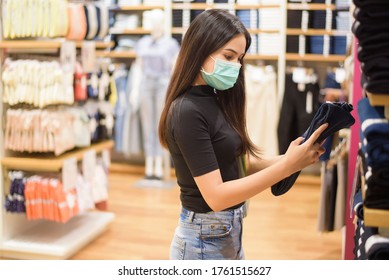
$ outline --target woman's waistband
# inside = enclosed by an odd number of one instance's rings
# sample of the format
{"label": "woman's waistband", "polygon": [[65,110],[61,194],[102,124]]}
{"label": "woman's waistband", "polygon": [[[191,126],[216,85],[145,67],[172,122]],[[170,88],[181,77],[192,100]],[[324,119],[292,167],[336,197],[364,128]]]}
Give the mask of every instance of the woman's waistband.
{"label": "woman's waistband", "polygon": [[243,218],[247,216],[247,202],[239,207],[238,207],[238,208],[215,212],[214,211],[203,213],[197,213],[193,211],[191,211],[183,207],[182,206],[181,213],[181,217],[187,220],[192,221],[195,219],[213,219],[211,218],[220,219],[232,219],[235,217],[241,217]]}

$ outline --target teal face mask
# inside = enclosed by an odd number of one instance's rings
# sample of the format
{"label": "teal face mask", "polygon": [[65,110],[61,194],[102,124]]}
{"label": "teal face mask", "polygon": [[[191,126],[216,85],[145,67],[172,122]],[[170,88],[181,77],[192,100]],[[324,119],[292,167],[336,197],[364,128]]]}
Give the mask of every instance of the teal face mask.
{"label": "teal face mask", "polygon": [[207,84],[212,87],[218,90],[226,90],[232,88],[236,82],[238,77],[241,66],[240,63],[229,62],[218,58],[215,60],[212,56],[211,58],[215,61],[214,68],[214,72],[210,73],[205,72],[202,68],[201,73],[202,77]]}

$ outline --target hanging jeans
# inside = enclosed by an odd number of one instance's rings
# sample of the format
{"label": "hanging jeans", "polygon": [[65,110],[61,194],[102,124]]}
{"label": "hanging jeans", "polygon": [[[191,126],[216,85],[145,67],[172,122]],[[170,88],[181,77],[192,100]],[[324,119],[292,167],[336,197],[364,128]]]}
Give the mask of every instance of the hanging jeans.
{"label": "hanging jeans", "polygon": [[144,150],[145,156],[149,156],[154,157],[159,156],[163,156],[163,150],[158,137],[158,128],[160,116],[165,102],[166,92],[169,80],[169,77],[164,76],[158,77],[152,77],[144,75],[142,79],[140,91],[140,114],[141,118],[142,134],[144,145]]}

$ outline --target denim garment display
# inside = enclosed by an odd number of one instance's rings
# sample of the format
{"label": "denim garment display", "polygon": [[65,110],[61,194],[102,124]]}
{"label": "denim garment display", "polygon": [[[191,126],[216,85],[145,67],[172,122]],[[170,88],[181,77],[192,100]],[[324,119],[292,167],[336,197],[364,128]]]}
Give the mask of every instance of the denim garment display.
{"label": "denim garment display", "polygon": [[371,106],[368,98],[363,98],[358,103],[358,113],[361,123],[361,152],[366,162],[367,170],[365,173],[366,181],[366,189],[364,203],[366,207],[377,209],[389,209],[389,128],[388,121],[384,116],[384,106]]}
{"label": "denim garment display", "polygon": [[[324,131],[319,137],[315,143],[320,143],[333,134],[341,129],[349,127],[355,123],[355,119],[350,113],[353,109],[352,105],[345,102],[328,102],[322,104],[319,108],[306,132],[302,135],[305,139],[303,142],[310,137],[317,128],[324,123],[328,123],[328,127]],[[272,194],[277,196],[285,193],[292,187],[299,175],[301,171],[295,173],[277,183],[271,187]]]}
{"label": "denim garment display", "polygon": [[383,106],[371,106],[368,98],[363,98],[358,103],[358,114],[361,124],[361,137],[362,149],[364,153],[368,168],[369,166],[374,172],[384,166],[389,166],[389,121],[385,118]]}

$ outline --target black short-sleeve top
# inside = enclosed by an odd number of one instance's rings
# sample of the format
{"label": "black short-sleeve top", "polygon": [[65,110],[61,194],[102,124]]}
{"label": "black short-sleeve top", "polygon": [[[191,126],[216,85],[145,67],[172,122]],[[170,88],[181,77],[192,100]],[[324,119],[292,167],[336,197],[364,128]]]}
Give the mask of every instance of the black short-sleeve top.
{"label": "black short-sleeve top", "polygon": [[[180,197],[182,206],[187,209],[199,213],[204,213],[212,211],[202,196],[193,178],[220,169],[223,182],[238,179],[239,175],[238,159],[241,152],[241,139],[237,133],[227,121],[217,99],[217,95],[212,87],[203,85],[201,86],[193,86],[173,103],[170,114],[167,136],[167,140],[169,151],[171,155],[176,172],[177,182],[180,187]],[[240,207],[240,204],[230,208]]]}

